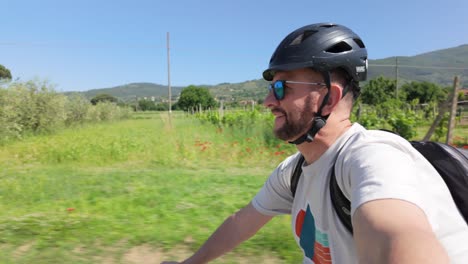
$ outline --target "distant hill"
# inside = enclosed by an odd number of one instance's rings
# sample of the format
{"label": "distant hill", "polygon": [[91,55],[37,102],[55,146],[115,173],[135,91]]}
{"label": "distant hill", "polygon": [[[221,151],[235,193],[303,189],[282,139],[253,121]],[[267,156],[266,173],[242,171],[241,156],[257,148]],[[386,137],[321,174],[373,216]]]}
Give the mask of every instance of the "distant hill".
{"label": "distant hill", "polygon": [[455,75],[460,75],[462,84],[468,85],[468,44],[456,47],[440,50],[409,57],[393,57],[382,59],[369,61],[369,80],[381,75],[391,78],[395,78],[396,67],[395,66],[398,58],[398,73],[399,81],[429,81],[444,86],[453,85],[453,80]]}
{"label": "distant hill", "polygon": [[[461,78],[462,87],[468,87],[468,44],[460,46],[426,53],[414,56],[404,57],[398,55],[398,71],[399,85],[409,81],[429,81],[444,86],[452,86],[454,75],[459,75]],[[254,100],[263,99],[267,92],[266,88],[267,82],[262,79],[258,79],[237,83],[223,83],[216,85],[201,85],[199,86],[207,87],[216,98],[226,100]],[[168,88],[164,85],[149,83],[133,83],[110,88],[99,89],[95,89],[83,92],[87,98],[91,98],[100,93],[108,93],[124,101],[134,100],[137,97],[154,97],[159,100],[168,98]],[[368,80],[372,79],[381,75],[390,78],[395,78],[396,74],[396,57],[384,58],[386,59],[369,60],[369,71]],[[172,93],[174,100],[178,96],[184,87],[172,87]]]}
{"label": "distant hill", "polygon": [[267,88],[268,82],[262,79],[258,79],[256,80],[252,80],[239,83],[224,83],[209,87],[208,87],[215,98],[222,99],[227,101],[254,100],[262,99],[266,96],[267,92]]}
{"label": "distant hill", "polygon": [[[113,96],[123,101],[128,101],[135,100],[135,97],[141,98],[145,97],[149,98],[154,97],[158,100],[160,100],[163,98],[167,100],[168,96],[168,86],[151,83],[131,83],[124,85],[109,88],[95,89],[89,90],[81,93],[90,99],[99,94],[105,93]],[[184,87],[176,86],[171,88],[171,92],[174,98],[178,96]],[[69,94],[74,92],[69,92]]]}

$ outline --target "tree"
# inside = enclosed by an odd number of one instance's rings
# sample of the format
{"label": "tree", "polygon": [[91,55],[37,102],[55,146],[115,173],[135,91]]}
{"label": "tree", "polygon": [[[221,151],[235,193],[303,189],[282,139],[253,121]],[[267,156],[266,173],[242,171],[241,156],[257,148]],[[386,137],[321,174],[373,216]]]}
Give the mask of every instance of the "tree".
{"label": "tree", "polygon": [[361,99],[364,104],[377,105],[387,101],[392,98],[395,98],[396,82],[395,80],[391,79],[381,76],[371,80],[364,86],[361,95]]}
{"label": "tree", "polygon": [[[155,106],[155,110],[158,111],[168,111],[169,109],[169,104],[165,102],[161,103],[157,103]],[[174,107],[172,107],[173,109],[171,110],[174,110]]]}
{"label": "tree", "polygon": [[463,91],[459,91],[458,94],[458,101],[463,101],[468,100],[468,93],[466,93]]}
{"label": "tree", "polygon": [[139,109],[142,111],[152,111],[156,110],[156,106],[154,102],[150,100],[142,99],[144,100],[139,100],[138,103]]}
{"label": "tree", "polygon": [[401,87],[402,93],[408,103],[416,99],[422,104],[433,102],[439,102],[445,99],[447,95],[443,88],[433,83],[427,82],[417,82],[413,81],[413,82],[405,84]]}
{"label": "tree", "polygon": [[5,80],[9,81],[13,78],[12,77],[10,70],[5,67],[4,66],[0,64],[0,80]]}
{"label": "tree", "polygon": [[118,101],[119,100],[115,97],[111,95],[107,94],[99,94],[97,95],[91,99],[91,103],[94,105],[98,104],[100,102],[110,102],[117,103]]}
{"label": "tree", "polygon": [[191,85],[181,91],[180,98],[177,104],[179,108],[183,109],[185,111],[189,110],[192,108],[198,108],[200,104],[203,109],[216,106],[216,102],[213,97],[210,93],[207,88],[199,87]]}

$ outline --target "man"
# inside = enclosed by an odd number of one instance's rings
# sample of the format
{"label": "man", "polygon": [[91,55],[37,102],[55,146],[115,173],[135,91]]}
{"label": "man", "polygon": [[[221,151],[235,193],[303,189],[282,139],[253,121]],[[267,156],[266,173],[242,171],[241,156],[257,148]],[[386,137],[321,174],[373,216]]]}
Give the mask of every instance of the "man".
{"label": "man", "polygon": [[[459,213],[443,180],[422,156],[405,140],[393,134],[381,131],[368,131],[358,124],[351,124],[350,117],[353,102],[359,93],[359,81],[365,80],[367,73],[367,51],[360,37],[342,25],[321,23],[303,27],[289,34],[280,44],[271,58],[269,67],[263,74],[264,78],[271,82],[270,91],[264,103],[275,116],[274,130],[276,137],[294,144],[306,160],[302,166],[303,174],[298,183],[294,196],[291,190],[291,177],[300,153],[289,157],[276,168],[263,187],[248,205],[228,218],[224,222],[195,254],[181,263],[205,263],[229,251],[243,241],[251,237],[274,216],[280,214],[291,214],[295,239],[304,253],[304,263],[468,263],[468,227]],[[351,202],[351,210],[353,233],[349,232],[338,217],[330,198],[329,183],[333,166],[338,185],[344,194]]]}

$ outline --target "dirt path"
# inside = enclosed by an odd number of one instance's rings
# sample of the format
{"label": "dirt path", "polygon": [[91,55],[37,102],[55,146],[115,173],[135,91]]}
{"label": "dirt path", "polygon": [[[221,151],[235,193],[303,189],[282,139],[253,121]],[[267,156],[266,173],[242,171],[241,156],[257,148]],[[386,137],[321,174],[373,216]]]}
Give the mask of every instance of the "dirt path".
{"label": "dirt path", "polygon": [[[141,245],[131,249],[124,255],[123,260],[124,263],[133,264],[146,264],[161,263],[162,261],[175,260],[182,260],[187,257],[190,256],[191,252],[188,248],[182,247],[177,247],[172,250],[167,252],[163,252],[159,250],[156,250],[147,245]],[[255,263],[266,263],[271,264],[282,263],[281,259],[270,256],[238,256],[232,253],[230,253],[225,256],[213,262],[214,264],[219,263],[238,263],[242,264]]]}
{"label": "dirt path", "polygon": [[[119,243],[112,247],[103,247],[99,246],[100,255],[94,255],[87,249],[83,247],[77,247],[69,252],[76,261],[82,263],[120,264],[158,264],[164,261],[180,261],[191,255],[192,251],[187,246],[178,246],[170,250],[166,251],[156,248],[149,244],[145,244],[126,249],[123,245],[126,243]],[[221,258],[212,262],[213,264],[234,263],[246,264],[251,263],[262,263],[275,264],[285,262],[277,257],[270,255],[250,256],[242,255],[240,256],[233,253],[229,253]],[[34,253],[35,242],[28,242],[23,245],[13,248],[9,259],[13,262],[24,260],[23,257]]]}

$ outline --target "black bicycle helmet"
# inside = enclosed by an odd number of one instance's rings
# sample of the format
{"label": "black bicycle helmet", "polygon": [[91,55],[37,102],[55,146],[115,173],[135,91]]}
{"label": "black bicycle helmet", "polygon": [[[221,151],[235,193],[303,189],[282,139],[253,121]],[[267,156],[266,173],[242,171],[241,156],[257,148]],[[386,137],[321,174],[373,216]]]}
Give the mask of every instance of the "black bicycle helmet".
{"label": "black bicycle helmet", "polygon": [[[344,87],[343,96],[348,91],[349,86],[354,87],[355,93],[359,93],[358,82],[366,80],[368,67],[367,58],[367,51],[363,42],[359,36],[347,27],[341,25],[330,23],[319,23],[302,27],[289,34],[277,47],[270,60],[268,69],[263,72],[263,78],[268,81],[272,80],[276,71],[288,71],[303,68],[311,68],[321,73],[328,88],[331,88],[330,79],[330,72],[335,69],[342,69],[347,73],[350,83]],[[311,127],[308,132],[289,143],[296,144],[313,141],[316,134],[326,123],[328,116],[322,116],[321,111],[328,101],[329,91],[325,97],[315,116]]]}
{"label": "black bicycle helmet", "polygon": [[367,51],[363,42],[359,36],[347,27],[341,25],[330,23],[319,23],[302,27],[289,34],[279,45],[273,54],[270,60],[268,69],[263,72],[263,78],[268,81],[271,81],[276,71],[285,71],[303,68],[310,68],[323,73],[337,68],[341,68],[347,72],[352,80],[357,82],[366,80],[367,74]]}

